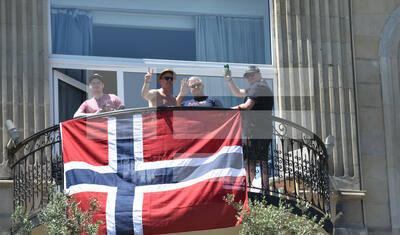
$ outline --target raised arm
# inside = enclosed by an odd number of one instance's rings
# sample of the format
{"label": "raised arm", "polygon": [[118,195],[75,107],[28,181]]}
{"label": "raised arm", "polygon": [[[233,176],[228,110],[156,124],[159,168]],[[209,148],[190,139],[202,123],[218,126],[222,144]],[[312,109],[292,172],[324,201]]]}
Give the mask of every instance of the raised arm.
{"label": "raised arm", "polygon": [[152,77],[152,75],[154,71],[154,69],[151,70],[151,73],[150,71],[150,67],[148,67],[148,70],[145,76],[144,77],[144,83],[141,92],[142,99],[143,98],[150,101],[151,100],[153,99],[156,94],[157,93],[153,90],[150,90],[150,84]]}
{"label": "raised arm", "polygon": [[244,89],[241,89],[236,86],[232,79],[231,75],[231,71],[229,71],[229,75],[226,74],[224,70],[223,75],[224,73],[224,77],[228,82],[229,87],[234,96],[239,97],[245,97],[246,95],[246,93]]}
{"label": "raised arm", "polygon": [[189,91],[188,80],[189,79],[185,78],[181,80],[181,88],[179,93],[177,97],[176,98],[177,106],[181,106],[182,102],[182,101],[184,97],[188,92]]}

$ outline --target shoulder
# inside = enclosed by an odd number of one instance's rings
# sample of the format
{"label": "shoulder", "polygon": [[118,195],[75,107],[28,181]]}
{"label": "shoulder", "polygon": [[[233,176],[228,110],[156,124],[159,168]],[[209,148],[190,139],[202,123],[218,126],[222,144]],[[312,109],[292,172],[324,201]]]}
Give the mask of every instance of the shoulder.
{"label": "shoulder", "polygon": [[91,98],[86,100],[80,105],[82,106],[86,106],[90,104],[92,101],[93,103],[94,98]]}
{"label": "shoulder", "polygon": [[220,101],[214,96],[209,96],[208,95],[207,100],[215,102],[216,101]]}
{"label": "shoulder", "polygon": [[120,99],[117,95],[113,94],[106,94],[110,99],[115,100],[120,100]]}
{"label": "shoulder", "polygon": [[151,89],[150,88],[149,93],[156,94],[160,94],[161,92],[161,88],[159,89]]}
{"label": "shoulder", "polygon": [[214,96],[209,96],[207,99],[213,103],[215,107],[221,107],[223,106],[221,101],[217,98]]}
{"label": "shoulder", "polygon": [[86,112],[87,108],[89,107],[89,103],[91,99],[88,99],[86,100],[82,103],[78,109],[79,110],[83,111],[81,112]]}
{"label": "shoulder", "polygon": [[260,81],[255,83],[250,87],[250,91],[254,93],[265,95],[269,95],[273,93],[272,92],[267,83],[263,82],[264,81]]}

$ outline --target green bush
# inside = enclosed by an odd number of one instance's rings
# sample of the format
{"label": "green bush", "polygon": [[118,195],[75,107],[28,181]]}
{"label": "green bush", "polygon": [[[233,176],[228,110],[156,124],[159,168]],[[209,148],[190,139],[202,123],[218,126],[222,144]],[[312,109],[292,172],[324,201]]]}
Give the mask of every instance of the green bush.
{"label": "green bush", "polygon": [[[80,208],[80,202],[77,201],[75,197],[63,192],[56,193],[55,185],[50,186],[50,192],[49,201],[45,208],[39,213],[39,219],[40,223],[44,224],[46,229],[47,234],[56,235],[70,235],[68,234],[78,235],[83,234],[94,235],[98,234],[99,228],[101,224],[104,224],[104,221],[98,220],[94,221],[93,217],[100,209],[97,199],[90,199],[88,210],[84,211]],[[17,234],[28,234],[34,226],[30,219],[28,218],[28,214],[23,211],[21,206],[17,206],[12,216],[12,222],[14,227],[19,225]]]}
{"label": "green bush", "polygon": [[98,234],[98,231],[101,224],[105,222],[100,220],[93,221],[93,215],[99,211],[99,205],[97,199],[90,199],[88,211],[83,211],[79,206],[81,202],[78,202],[75,197],[64,192],[54,193],[54,190],[51,190],[50,199],[48,204],[41,212],[39,216],[40,222],[45,225],[47,233],[52,235],[85,234],[93,235]]}
{"label": "green bush", "polygon": [[29,218],[27,213],[23,211],[22,207],[19,205],[17,205],[14,212],[11,216],[11,220],[12,224],[13,227],[18,226],[19,226],[17,234],[22,234],[20,235],[28,234],[34,226],[30,219]]}
{"label": "green bush", "polygon": [[317,222],[317,217],[315,216],[310,219],[307,212],[310,207],[310,203],[304,202],[302,201],[298,202],[296,206],[302,210],[302,216],[298,216],[292,213],[294,208],[286,204],[282,201],[279,202],[279,206],[277,207],[273,205],[267,205],[264,197],[261,201],[257,200],[248,200],[248,206],[244,208],[243,202],[234,202],[234,195],[229,194],[223,199],[238,212],[236,218],[242,222],[242,227],[239,233],[241,235],[269,234],[274,235],[288,234],[305,235],[324,234],[323,225],[324,221],[327,219],[327,215]]}

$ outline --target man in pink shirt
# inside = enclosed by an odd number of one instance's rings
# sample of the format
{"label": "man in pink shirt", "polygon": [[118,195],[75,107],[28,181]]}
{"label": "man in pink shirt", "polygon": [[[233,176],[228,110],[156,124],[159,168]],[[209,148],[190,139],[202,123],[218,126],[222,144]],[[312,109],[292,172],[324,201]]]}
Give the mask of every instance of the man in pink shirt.
{"label": "man in pink shirt", "polygon": [[112,94],[103,94],[104,87],[104,83],[103,78],[100,74],[93,74],[89,79],[89,88],[92,92],[93,97],[83,102],[74,115],[73,118],[88,116],[96,114],[103,112],[113,111],[114,110],[121,109],[124,107],[120,99],[116,95]]}

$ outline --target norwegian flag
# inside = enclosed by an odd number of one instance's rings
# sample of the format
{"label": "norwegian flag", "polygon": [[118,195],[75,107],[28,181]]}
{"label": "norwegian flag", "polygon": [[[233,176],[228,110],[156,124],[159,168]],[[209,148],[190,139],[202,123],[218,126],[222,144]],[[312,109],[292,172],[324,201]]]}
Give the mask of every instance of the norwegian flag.
{"label": "norwegian flag", "polygon": [[105,222],[100,231],[110,234],[161,234],[231,227],[236,225],[235,212],[222,198],[227,194],[234,194],[237,200],[247,201],[247,193],[241,141],[241,129],[240,112],[232,110],[153,110],[146,113],[126,114],[113,117],[70,120],[61,124],[64,165],[65,189],[85,203],[90,198],[97,198],[100,203],[100,212],[95,216]]}

